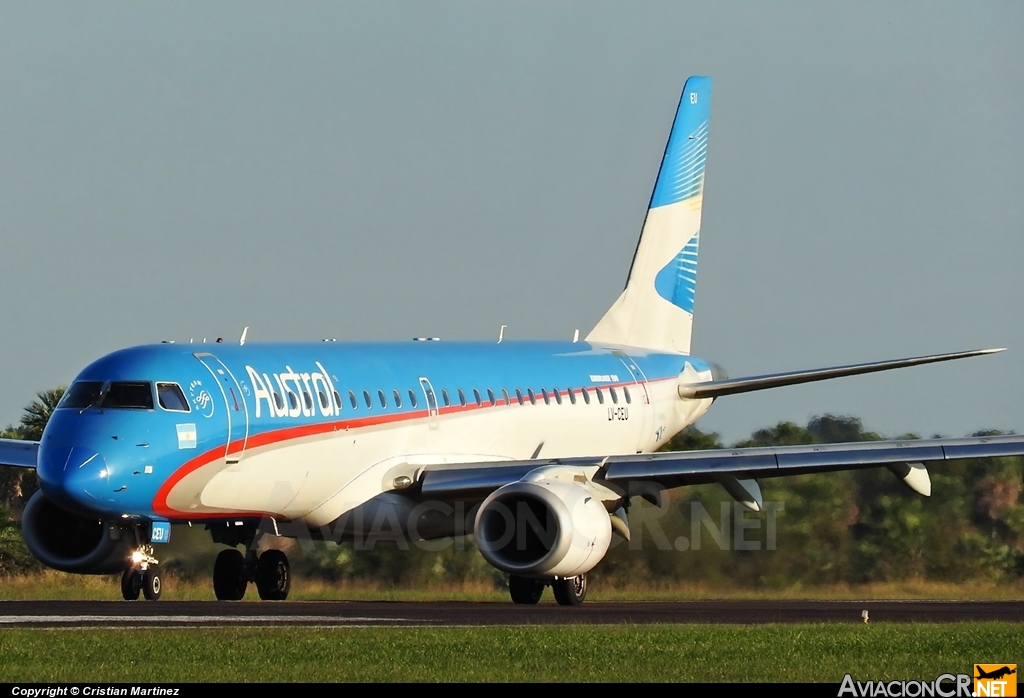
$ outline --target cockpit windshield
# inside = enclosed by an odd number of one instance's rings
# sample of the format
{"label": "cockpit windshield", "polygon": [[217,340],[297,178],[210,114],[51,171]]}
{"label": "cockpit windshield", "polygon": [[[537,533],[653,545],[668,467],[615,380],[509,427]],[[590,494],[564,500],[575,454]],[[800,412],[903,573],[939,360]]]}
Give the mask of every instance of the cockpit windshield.
{"label": "cockpit windshield", "polygon": [[152,384],[148,382],[122,382],[116,381],[110,383],[103,395],[100,405],[101,408],[154,409]]}
{"label": "cockpit windshield", "polygon": [[61,400],[58,404],[58,408],[68,408],[83,409],[94,405],[98,400],[100,396],[103,383],[98,381],[80,381],[73,384],[66,392]]}

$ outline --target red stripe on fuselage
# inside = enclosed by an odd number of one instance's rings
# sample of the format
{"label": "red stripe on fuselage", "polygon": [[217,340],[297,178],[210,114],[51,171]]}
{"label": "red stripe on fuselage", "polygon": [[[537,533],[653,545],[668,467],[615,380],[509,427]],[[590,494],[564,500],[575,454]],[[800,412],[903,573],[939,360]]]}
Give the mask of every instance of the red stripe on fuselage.
{"label": "red stripe on fuselage", "polygon": [[[428,409],[388,415],[375,415],[354,419],[298,425],[256,435],[227,444],[228,448],[245,446],[246,450],[311,436],[418,419],[428,417]],[[224,457],[225,445],[218,446],[184,463],[160,487],[153,500],[153,510],[157,515],[173,520],[244,518],[260,518],[270,512],[193,512],[194,516],[172,508],[167,504],[167,498],[174,487],[188,475],[202,467]],[[517,398],[512,396],[506,405],[502,396],[492,407],[487,399],[480,405],[469,403],[465,405],[438,407],[438,415],[455,414],[483,409],[519,406]],[[575,389],[575,391],[639,385],[634,380]],[[672,377],[647,381],[647,385],[667,380],[676,380]],[[569,389],[558,392],[567,398]],[[525,394],[523,408],[530,403]],[[537,400],[543,400],[538,393]],[[553,390],[548,396],[554,396]]]}

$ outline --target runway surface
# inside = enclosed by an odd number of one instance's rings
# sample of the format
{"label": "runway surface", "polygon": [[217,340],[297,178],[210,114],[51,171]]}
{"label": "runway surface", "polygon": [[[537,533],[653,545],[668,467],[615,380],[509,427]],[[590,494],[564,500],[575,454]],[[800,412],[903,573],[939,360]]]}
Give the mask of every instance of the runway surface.
{"label": "runway surface", "polygon": [[575,608],[554,605],[518,606],[508,603],[309,602],[101,601],[0,601],[0,627],[127,627],[362,626],[419,627],[578,624],[723,623],[748,624],[809,622],[818,623],[862,623],[862,611],[868,611],[870,622],[957,622],[998,621],[1024,622],[1024,602],[847,601],[716,601],[611,603],[591,602]]}

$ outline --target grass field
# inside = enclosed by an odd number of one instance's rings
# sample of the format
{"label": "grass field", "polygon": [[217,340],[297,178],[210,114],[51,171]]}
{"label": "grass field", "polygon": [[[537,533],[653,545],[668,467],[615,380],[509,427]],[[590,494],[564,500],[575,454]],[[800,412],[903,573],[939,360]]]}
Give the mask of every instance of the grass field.
{"label": "grass field", "polygon": [[714,626],[710,625],[513,627],[485,628],[182,629],[70,630],[6,629],[0,633],[0,682],[23,682],[362,681],[506,681],[839,682],[847,672],[857,680],[932,679],[943,673],[970,673],[974,662],[1021,662],[1024,646],[1018,625],[999,623],[967,624],[853,624],[843,625]]}

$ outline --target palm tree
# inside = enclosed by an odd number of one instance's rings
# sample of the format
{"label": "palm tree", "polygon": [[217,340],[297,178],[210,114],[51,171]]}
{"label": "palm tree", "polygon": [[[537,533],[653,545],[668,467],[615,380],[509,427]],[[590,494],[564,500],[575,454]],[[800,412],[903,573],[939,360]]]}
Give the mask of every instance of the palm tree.
{"label": "palm tree", "polygon": [[65,387],[61,386],[54,389],[41,391],[37,395],[37,399],[26,407],[20,421],[22,438],[34,441],[40,441],[45,427],[54,410],[66,391]]}
{"label": "palm tree", "polygon": [[[38,392],[37,399],[25,407],[18,428],[3,430],[0,437],[39,441],[49,419],[67,388],[63,387]],[[38,488],[38,481],[34,470],[19,468],[0,467],[0,509],[7,508],[6,516],[0,515],[0,520],[10,516],[15,520],[20,520],[20,515],[26,501]]]}

